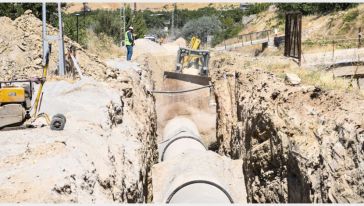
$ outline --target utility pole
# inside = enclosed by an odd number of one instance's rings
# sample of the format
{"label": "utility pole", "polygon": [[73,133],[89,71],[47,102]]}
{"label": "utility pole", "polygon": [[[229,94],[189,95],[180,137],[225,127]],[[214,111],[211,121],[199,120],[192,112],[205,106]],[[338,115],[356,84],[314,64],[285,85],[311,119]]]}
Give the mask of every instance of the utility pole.
{"label": "utility pole", "polygon": [[58,11],[59,29],[59,72],[60,75],[64,75],[65,73],[65,66],[64,51],[64,47],[63,30],[63,25],[61,9],[61,4],[62,3],[58,2]]}
{"label": "utility pole", "polygon": [[83,17],[84,25],[84,29],[86,29],[85,17],[86,13],[86,4],[88,3],[84,2],[83,5]]}
{"label": "utility pole", "polygon": [[126,5],[124,2],[122,5],[121,3],[120,13],[121,19],[123,26],[121,29],[121,44],[119,45],[124,46],[124,38],[126,30],[126,18],[125,9]]}
{"label": "utility pole", "polygon": [[57,35],[51,36],[47,34],[47,30],[46,13],[47,13],[46,8],[46,4],[44,1],[42,4],[42,31],[43,51],[43,64],[47,63],[46,62],[46,55],[49,51],[48,52],[48,47],[49,41],[54,41],[54,40],[58,41],[58,52],[59,56],[58,61],[58,74],[62,76],[65,74],[65,68],[64,51],[63,30],[63,24],[61,10],[61,3],[58,3],[58,20],[59,30]]}
{"label": "utility pole", "polygon": [[171,25],[171,31],[172,37],[175,33],[174,28],[175,24],[174,26],[175,21],[174,23],[176,8],[176,3],[173,4],[174,8],[172,12]]}
{"label": "utility pole", "polygon": [[362,35],[361,31],[361,27],[359,27],[358,36],[358,48],[361,48],[361,39]]}
{"label": "utility pole", "polygon": [[178,14],[177,3],[175,3],[175,8],[174,6],[175,12],[175,16],[176,22],[175,27],[178,28]]}
{"label": "utility pole", "polygon": [[123,24],[124,34],[126,31],[126,5],[124,2],[123,13]]}
{"label": "utility pole", "polygon": [[77,24],[76,22],[77,32],[77,43],[79,43],[79,18],[80,14],[78,13],[74,14],[76,15],[76,20]]}

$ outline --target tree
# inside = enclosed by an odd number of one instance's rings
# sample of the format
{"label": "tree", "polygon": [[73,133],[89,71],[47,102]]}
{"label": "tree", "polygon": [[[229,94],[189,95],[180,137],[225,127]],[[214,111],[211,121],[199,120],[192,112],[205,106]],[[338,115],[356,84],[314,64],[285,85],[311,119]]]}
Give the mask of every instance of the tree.
{"label": "tree", "polygon": [[163,28],[165,26],[164,23],[166,20],[166,18],[164,14],[162,13],[155,14],[151,11],[150,10],[147,10],[143,11],[143,17],[148,28]]}
{"label": "tree", "polygon": [[192,20],[186,23],[182,29],[182,36],[187,39],[189,39],[193,37],[191,36],[196,36],[200,38],[202,42],[206,42],[207,38],[208,35],[212,35],[221,31],[221,23],[217,17],[215,16],[204,16],[194,20]]}
{"label": "tree", "polygon": [[132,20],[131,26],[133,26],[135,34],[136,34],[136,38],[142,38],[147,34],[148,30],[147,26],[146,25],[145,20],[144,20],[142,12],[137,12],[135,16]]}
{"label": "tree", "polygon": [[[34,15],[41,20],[42,16],[42,3],[0,3],[0,16],[6,16],[12,19],[14,19],[20,16],[27,10],[31,10]],[[57,13],[58,5],[53,3],[48,3],[47,6],[47,21],[51,23],[54,26],[58,24],[57,21]],[[61,7],[67,6],[66,5],[66,4],[62,2]]]}
{"label": "tree", "polygon": [[102,12],[99,18],[95,28],[95,31],[97,34],[104,33],[110,36],[115,38],[116,41],[120,40],[120,30],[122,26],[120,19],[114,18],[113,19],[112,14],[110,14],[107,12]]}

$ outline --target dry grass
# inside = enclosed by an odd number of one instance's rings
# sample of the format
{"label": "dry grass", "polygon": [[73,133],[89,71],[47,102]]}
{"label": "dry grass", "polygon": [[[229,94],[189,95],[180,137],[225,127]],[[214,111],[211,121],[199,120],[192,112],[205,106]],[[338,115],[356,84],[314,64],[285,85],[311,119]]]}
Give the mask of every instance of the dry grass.
{"label": "dry grass", "polygon": [[102,34],[98,36],[93,32],[89,30],[87,32],[87,40],[88,38],[87,45],[87,50],[92,53],[97,54],[104,59],[115,58],[123,56],[125,56],[125,50],[115,44],[112,38]]}
{"label": "dry grass", "polygon": [[341,77],[335,77],[332,72],[322,71],[316,71],[306,68],[298,66],[295,62],[285,59],[281,59],[271,60],[266,59],[266,60],[262,59],[252,64],[248,64],[248,66],[253,66],[259,68],[264,68],[269,71],[275,74],[280,78],[284,78],[286,73],[292,73],[296,74],[301,78],[302,84],[318,86],[324,89],[329,90],[336,90],[346,92],[358,93],[364,96],[364,91],[357,88],[356,84],[349,79],[339,78]]}
{"label": "dry grass", "polygon": [[[349,9],[345,11],[335,12],[325,15],[314,15],[304,16],[302,22],[302,31],[303,50],[307,52],[332,50],[332,43],[323,43],[323,41],[334,39],[338,39],[357,38],[358,28],[362,27],[362,23],[364,19],[364,4],[359,4],[357,7]],[[257,15],[257,18],[243,28],[241,34],[269,29],[278,28],[279,35],[284,34],[284,21],[277,18],[278,13],[274,9],[263,12]],[[353,40],[352,42],[337,42],[334,49],[347,48],[352,48],[357,46],[357,41]],[[233,42],[238,40],[232,39],[230,40],[226,40],[226,42]]]}

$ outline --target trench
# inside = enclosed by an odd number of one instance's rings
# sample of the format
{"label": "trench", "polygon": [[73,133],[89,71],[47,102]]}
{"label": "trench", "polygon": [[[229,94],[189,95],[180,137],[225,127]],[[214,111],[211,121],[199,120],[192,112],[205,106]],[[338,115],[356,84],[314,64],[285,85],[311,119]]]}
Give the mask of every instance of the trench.
{"label": "trench", "polygon": [[[342,181],[340,175],[348,171],[359,174],[361,166],[351,166],[350,168],[344,165],[354,165],[359,153],[353,151],[340,142],[340,138],[348,138],[349,132],[344,134],[337,124],[337,118],[352,118],[353,122],[360,122],[363,117],[338,108],[331,112],[332,105],[337,104],[333,96],[337,97],[342,105],[350,105],[354,101],[346,100],[333,92],[329,92],[314,87],[310,90],[305,90],[304,85],[300,88],[286,85],[283,81],[272,74],[263,70],[238,70],[230,69],[230,65],[224,68],[218,68],[219,72],[213,75],[214,90],[217,96],[217,141],[218,153],[234,159],[243,159],[243,170],[248,203],[306,203],[363,202],[362,193],[356,188],[363,176],[355,176],[353,185],[348,186],[337,182]],[[320,108],[322,115],[313,115],[307,112],[308,104],[312,108]],[[342,158],[335,157],[335,147],[340,147]],[[325,115],[325,123],[317,123],[321,117]],[[346,193],[338,192],[344,188],[350,191]],[[325,130],[325,134],[318,134],[319,130]],[[358,129],[352,133],[363,131]],[[347,155],[353,158],[343,158]],[[359,140],[355,145],[360,145]]]}
{"label": "trench", "polygon": [[[254,109],[238,103],[243,98],[243,94],[238,94],[237,75],[233,73],[222,73],[213,77],[214,91],[208,88],[181,94],[154,94],[156,106],[159,162],[152,167],[153,203],[257,203],[308,202],[309,189],[297,166],[297,162],[292,156],[288,161],[273,121],[264,112],[252,115],[251,113]],[[160,91],[170,91],[187,90],[199,86],[194,84],[165,78],[160,86]],[[224,158],[225,161],[218,162],[217,158]],[[230,169],[232,175],[225,171]],[[241,161],[234,165],[233,161]]]}
{"label": "trench", "polygon": [[[158,142],[159,162],[153,166],[152,172],[153,198],[153,203],[242,203],[246,202],[245,186],[242,170],[242,161],[234,161],[229,158],[224,157],[209,149],[214,148],[217,142],[216,135],[216,124],[217,118],[216,111],[215,96],[210,88],[203,89],[181,94],[154,94],[156,98],[156,105],[158,128]],[[177,80],[165,79],[162,86],[162,91],[172,91],[196,88],[198,85]]]}
{"label": "trench", "polygon": [[[306,182],[303,180],[297,165],[295,158],[287,159],[287,152],[284,148],[282,140],[277,129],[275,120],[270,117],[265,111],[263,104],[264,99],[259,95],[264,86],[261,88],[246,84],[246,81],[250,82],[249,76],[243,76],[240,72],[231,71],[215,74],[213,78],[217,103],[217,109],[218,113],[217,122],[217,148],[219,154],[227,156],[232,159],[243,159],[243,171],[245,182],[245,186],[247,197],[247,202],[252,203],[275,203],[298,202],[308,202]],[[243,77],[245,81],[240,81]]]}
{"label": "trench", "polygon": [[[221,61],[213,62],[211,74],[214,91],[204,89],[182,94],[154,94],[156,103],[159,162],[152,167],[153,203],[194,203],[201,202],[208,203],[212,202],[229,203],[297,203],[320,202],[337,202],[327,185],[333,182],[333,176],[327,176],[328,166],[323,165],[322,155],[317,153],[320,161],[305,159],[305,151],[296,151],[291,142],[294,136],[305,131],[293,127],[288,115],[281,113],[291,111],[281,106],[297,106],[288,100],[288,94],[298,99],[297,103],[303,99],[307,102],[314,101],[316,97],[321,95],[322,91],[318,90],[306,91],[294,93],[295,88],[288,87],[282,82],[277,81],[273,74],[256,70],[242,71],[235,71],[233,63]],[[193,84],[165,79],[158,89],[164,91],[184,90],[197,87]],[[317,148],[324,150],[322,143],[307,136],[302,138],[311,138]],[[173,127],[169,128],[173,122],[180,122]],[[338,131],[333,131],[333,135],[339,135]],[[220,67],[225,64],[229,65],[225,68]],[[216,104],[212,104],[212,100],[216,100]],[[331,152],[331,146],[326,150]],[[337,191],[336,196],[342,195]],[[231,174],[224,170],[231,170]],[[200,191],[209,191],[204,194]],[[330,183],[326,178],[330,177]]]}

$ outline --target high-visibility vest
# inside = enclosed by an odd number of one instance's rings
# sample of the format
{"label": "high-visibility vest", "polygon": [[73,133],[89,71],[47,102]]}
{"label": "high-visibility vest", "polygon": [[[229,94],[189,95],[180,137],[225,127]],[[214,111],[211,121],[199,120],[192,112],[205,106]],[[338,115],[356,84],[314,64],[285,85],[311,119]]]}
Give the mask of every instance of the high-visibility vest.
{"label": "high-visibility vest", "polygon": [[126,32],[125,33],[125,37],[124,42],[126,46],[129,46],[133,44],[129,41],[128,35],[128,32],[131,32],[129,31],[128,31]]}

